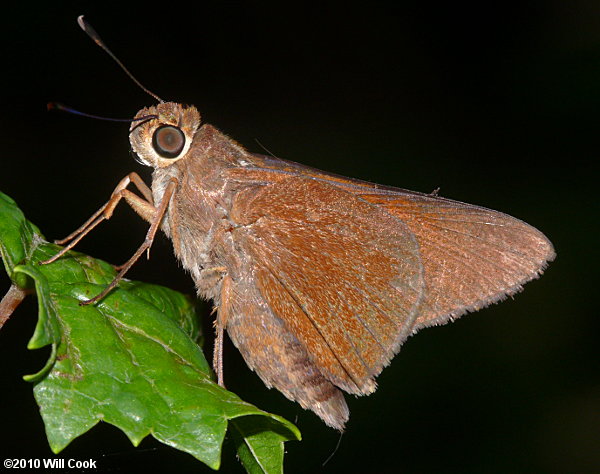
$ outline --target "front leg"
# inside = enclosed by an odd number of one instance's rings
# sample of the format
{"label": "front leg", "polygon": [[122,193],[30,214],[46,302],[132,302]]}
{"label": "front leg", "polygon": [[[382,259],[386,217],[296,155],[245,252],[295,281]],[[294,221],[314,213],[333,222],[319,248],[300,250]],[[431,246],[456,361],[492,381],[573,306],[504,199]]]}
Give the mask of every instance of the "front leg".
{"label": "front leg", "polygon": [[[111,198],[80,227],[75,231],[64,239],[54,242],[61,245],[68,242],[70,243],[59,252],[48,260],[41,262],[43,264],[48,264],[54,262],[75,246],[84,237],[99,224],[103,221],[111,218],[114,210],[123,197],[136,213],[151,224],[155,219],[157,210],[154,205],[151,191],[136,172],[132,172],[125,177],[120,181],[111,195]],[[132,182],[144,197],[143,199],[125,188]]]}

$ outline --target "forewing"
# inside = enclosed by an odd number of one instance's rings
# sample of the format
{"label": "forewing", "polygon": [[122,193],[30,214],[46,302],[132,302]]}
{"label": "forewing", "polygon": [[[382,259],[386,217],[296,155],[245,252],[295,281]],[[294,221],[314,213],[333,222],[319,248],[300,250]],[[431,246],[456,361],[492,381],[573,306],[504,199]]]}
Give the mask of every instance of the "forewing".
{"label": "forewing", "polygon": [[320,182],[329,183],[384,209],[408,227],[417,240],[424,270],[426,294],[413,330],[446,322],[467,312],[474,311],[500,300],[521,290],[524,283],[539,276],[555,255],[552,244],[540,231],[522,221],[500,212],[431,195],[371,183],[321,171],[301,164],[260,155],[252,155],[254,168],[250,170],[236,170],[238,178],[242,180],[249,179],[266,182],[283,180],[292,175],[306,176]]}
{"label": "forewing", "polygon": [[469,311],[475,311],[521,290],[524,283],[538,276],[555,255],[551,242],[534,227],[503,213],[434,196],[388,192],[384,193],[360,194],[363,199],[382,207],[406,223],[418,240],[424,269],[427,292],[413,331],[426,326],[444,323]]}
{"label": "forewing", "polygon": [[412,330],[424,294],[423,273],[417,241],[406,225],[383,209],[330,184],[303,177],[288,176],[278,182],[252,187],[238,194],[233,205],[231,216],[237,227],[231,231],[235,242],[253,263],[254,283],[270,308],[307,350],[312,360],[332,383],[351,393],[360,394],[371,393],[375,388],[374,378],[389,361]]}

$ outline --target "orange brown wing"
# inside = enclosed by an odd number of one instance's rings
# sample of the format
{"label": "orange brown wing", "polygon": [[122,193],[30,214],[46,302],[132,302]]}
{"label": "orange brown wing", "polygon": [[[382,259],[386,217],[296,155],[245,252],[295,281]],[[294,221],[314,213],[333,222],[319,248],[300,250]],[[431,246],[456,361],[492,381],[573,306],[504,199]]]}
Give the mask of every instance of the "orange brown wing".
{"label": "orange brown wing", "polygon": [[244,358],[248,366],[257,373],[267,386],[276,388],[290,399],[298,402],[304,408],[312,410],[330,426],[342,430],[349,416],[349,411],[342,394],[320,371],[311,361],[306,349],[279,318],[274,315],[273,311],[254,287],[246,281],[238,281],[232,285],[229,304],[231,309],[227,322],[227,333]]}
{"label": "orange brown wing", "polygon": [[551,242],[535,228],[511,216],[495,211],[433,196],[421,195],[361,194],[362,198],[383,208],[406,223],[417,239],[424,268],[427,294],[412,332],[424,327],[444,323],[470,311],[475,311],[521,290],[524,283],[539,276],[555,255]]}
{"label": "orange brown wing", "polygon": [[[404,223],[385,210],[331,184],[304,177],[287,175],[283,180],[262,186],[250,187],[237,195],[230,216],[238,226],[231,232],[234,241],[251,261],[254,284],[272,311],[307,350],[312,360],[326,378],[345,391],[356,394],[370,394],[375,388],[374,378],[391,359],[412,329],[424,295],[423,272],[417,242]],[[250,176],[237,170],[232,176]]]}
{"label": "orange brown wing", "polygon": [[255,167],[247,170],[237,170],[240,180],[245,172],[251,180],[274,181],[282,180],[289,176],[300,175],[333,185],[385,210],[407,226],[416,238],[424,271],[426,294],[412,332],[424,327],[444,323],[470,311],[474,311],[500,300],[521,290],[524,283],[539,276],[547,265],[555,256],[552,244],[540,231],[522,221],[500,212],[431,195],[370,183],[325,172],[296,163],[260,155],[252,155]]}

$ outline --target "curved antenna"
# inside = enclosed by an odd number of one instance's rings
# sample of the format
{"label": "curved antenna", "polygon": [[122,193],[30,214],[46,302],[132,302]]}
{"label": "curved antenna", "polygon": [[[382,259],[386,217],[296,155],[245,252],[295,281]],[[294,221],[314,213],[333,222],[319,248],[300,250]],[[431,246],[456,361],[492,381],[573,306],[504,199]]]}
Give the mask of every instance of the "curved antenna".
{"label": "curved antenna", "polygon": [[91,26],[85,19],[83,15],[80,15],[77,19],[77,23],[86,34],[99,46],[113,59],[130,78],[136,85],[149,95],[161,103],[166,102],[141,84],[129,71],[117,57],[111,52],[95,30]]}

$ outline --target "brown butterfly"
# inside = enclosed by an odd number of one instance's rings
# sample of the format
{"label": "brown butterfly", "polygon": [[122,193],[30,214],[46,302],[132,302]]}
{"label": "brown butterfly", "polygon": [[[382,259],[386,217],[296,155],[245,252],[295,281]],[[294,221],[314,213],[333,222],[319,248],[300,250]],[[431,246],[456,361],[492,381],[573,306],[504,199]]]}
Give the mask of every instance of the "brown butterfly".
{"label": "brown butterfly", "polygon": [[[109,201],[78,230],[62,242],[71,241],[52,261],[64,254],[101,221],[108,219],[122,198],[151,225],[145,241],[107,289],[88,302],[96,302],[110,291],[139,257],[148,250],[159,227],[172,240],[175,253],[194,280],[199,295],[213,301],[217,311],[214,366],[222,385],[222,343],[225,330],[248,364],[266,384],[320,416],[328,425],[341,430],[350,415],[342,391],[363,396],[376,390],[375,377],[387,366],[408,336],[427,326],[442,324],[520,291],[524,283],[538,276],[555,255],[551,243],[541,232],[521,221],[503,213],[438,197],[338,176],[292,162],[251,153],[209,124],[202,124],[197,108],[166,101],[138,112],[130,128],[130,143],[140,162],[154,168],[151,189],[133,172],[120,182]],[[138,188],[141,197],[126,188],[131,182]]]}

